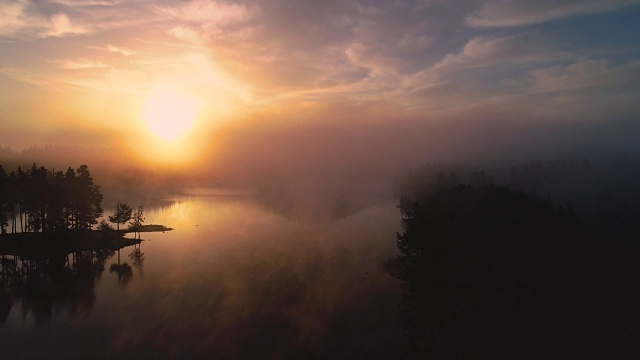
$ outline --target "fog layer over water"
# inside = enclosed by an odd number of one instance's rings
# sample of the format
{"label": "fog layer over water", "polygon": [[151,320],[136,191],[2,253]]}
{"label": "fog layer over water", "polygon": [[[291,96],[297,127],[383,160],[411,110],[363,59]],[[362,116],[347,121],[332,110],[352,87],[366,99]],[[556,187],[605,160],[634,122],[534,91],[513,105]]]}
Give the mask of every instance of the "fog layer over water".
{"label": "fog layer over water", "polygon": [[[203,196],[174,199],[172,205],[146,209],[146,223],[164,224],[176,230],[164,233],[147,233],[138,253],[131,247],[120,250],[120,265],[116,252],[104,262],[104,269],[94,268],[89,278],[71,291],[56,291],[56,287],[70,285],[49,274],[34,280],[32,276],[20,287],[5,278],[2,296],[7,312],[0,329],[0,347],[8,357],[70,356],[123,357],[213,357],[270,358],[307,356],[336,357],[362,356],[388,358],[402,346],[401,325],[396,318],[401,295],[397,280],[383,271],[382,262],[396,254],[395,233],[400,226],[394,202],[380,203],[342,219],[316,222],[290,220],[270,212],[246,196]],[[76,265],[73,275],[79,278],[82,270]],[[91,263],[102,265],[94,256]]]}

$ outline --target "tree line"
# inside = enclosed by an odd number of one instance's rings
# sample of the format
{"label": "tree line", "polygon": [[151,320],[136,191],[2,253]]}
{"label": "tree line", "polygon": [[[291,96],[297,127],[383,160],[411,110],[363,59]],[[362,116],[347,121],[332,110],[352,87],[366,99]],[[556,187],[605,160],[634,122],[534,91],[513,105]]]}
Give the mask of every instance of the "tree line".
{"label": "tree line", "polygon": [[[25,171],[20,167],[8,174],[0,164],[0,227],[2,234],[7,233],[7,228],[11,228],[11,233],[25,232],[44,233],[52,233],[73,230],[77,231],[90,230],[97,224],[104,212],[102,205],[103,197],[100,186],[95,184],[87,165],[81,165],[75,170],[70,167],[65,171],[50,170],[42,166],[38,166],[34,163],[30,168]],[[119,202],[113,216],[109,216],[109,220],[119,226],[131,220],[131,227],[138,230],[144,220],[142,206],[138,208],[134,213],[129,205]],[[103,229],[112,228],[103,220],[98,228]]]}
{"label": "tree line", "polygon": [[[637,267],[637,258],[640,248],[635,227],[623,226],[617,218],[582,217],[568,204],[562,205],[508,186],[495,184],[494,179],[479,171],[466,176],[453,173],[409,178],[403,180],[399,207],[402,217],[402,232],[395,235],[400,255],[386,263],[387,271],[401,279],[405,294],[402,308],[410,358],[540,358],[551,353],[590,358],[608,357],[613,347],[626,356],[640,354],[637,337],[632,336],[640,319],[637,303],[640,298],[640,287],[634,285],[640,273]],[[534,166],[513,171],[517,176],[540,173]]]}
{"label": "tree line", "polygon": [[0,164],[0,223],[3,234],[8,230],[10,220],[12,233],[23,232],[39,232],[46,233],[57,232],[71,229],[76,230],[89,230],[103,214],[102,202],[103,196],[100,191],[100,186],[95,184],[87,165],[82,165],[75,170],[70,167],[65,171],[50,170],[42,166],[38,167],[35,163],[26,172],[20,167],[8,174]]}

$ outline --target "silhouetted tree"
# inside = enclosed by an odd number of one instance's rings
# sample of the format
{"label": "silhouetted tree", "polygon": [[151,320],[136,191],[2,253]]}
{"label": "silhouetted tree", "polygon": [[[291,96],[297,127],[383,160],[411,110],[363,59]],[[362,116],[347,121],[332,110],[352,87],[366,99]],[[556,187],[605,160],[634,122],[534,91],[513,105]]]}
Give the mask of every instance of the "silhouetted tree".
{"label": "silhouetted tree", "polygon": [[103,196],[100,192],[100,186],[95,185],[88,169],[88,165],[81,165],[76,171],[76,177],[74,191],[72,192],[74,196],[73,203],[76,214],[76,229],[90,229],[93,225],[97,224],[97,219],[101,217],[104,211],[101,205]]}
{"label": "silhouetted tree", "polygon": [[8,220],[4,212],[0,212],[0,225],[1,233],[4,234],[6,233],[6,229],[8,226]]}
{"label": "silhouetted tree", "polygon": [[28,215],[27,218],[27,228],[35,232],[46,231],[45,226],[46,207],[48,199],[48,195],[47,190],[48,186],[47,175],[47,170],[43,167],[38,167],[34,162],[31,167],[27,172],[25,186],[26,184],[25,199],[25,209]]}
{"label": "silhouetted tree", "polygon": [[113,215],[109,216],[109,221],[116,224],[119,233],[119,225],[127,223],[131,218],[132,214],[132,210],[130,206],[126,203],[122,203],[118,201],[116,205],[115,211]]}
{"label": "silhouetted tree", "polygon": [[53,171],[48,173],[48,187],[47,191],[48,195],[46,207],[46,213],[45,224],[48,231],[55,232],[59,232],[67,229],[67,224],[65,216],[65,210],[69,205],[69,199],[70,195],[67,190],[64,173],[60,171],[54,172]]}
{"label": "silhouetted tree", "polygon": [[138,240],[140,237],[140,229],[145,220],[144,215],[143,208],[142,206],[138,206],[137,210],[133,213],[129,227],[132,230],[137,231],[138,236]]}
{"label": "silhouetted tree", "polygon": [[103,220],[101,220],[97,227],[98,230],[103,231],[108,231],[113,230],[113,228],[107,221]]}
{"label": "silhouetted tree", "polygon": [[18,167],[16,177],[16,188],[18,196],[19,211],[20,225],[21,232],[25,232],[27,229],[25,228],[26,218],[27,214],[25,209],[26,199],[25,195],[27,187],[27,175],[19,165]]}
{"label": "silhouetted tree", "polygon": [[[408,310],[407,331],[412,350],[420,358],[473,358],[480,354],[484,355],[509,354],[508,358],[516,358],[523,345],[520,339],[511,339],[508,329],[519,323],[520,329],[533,328],[535,323],[546,311],[544,305],[515,314],[510,313],[515,309],[526,304],[522,298],[528,289],[549,282],[539,278],[549,267],[549,256],[559,257],[572,249],[567,232],[568,217],[556,212],[551,202],[503,187],[491,186],[476,187],[462,184],[451,187],[453,177],[440,176],[441,186],[417,198],[404,197],[399,207],[402,213],[403,234],[397,234],[397,244],[401,254],[396,263],[394,274],[401,278],[408,292],[407,303]],[[541,332],[525,332],[524,338],[539,339]],[[493,325],[493,333],[483,332],[489,323]]]}
{"label": "silhouetted tree", "polygon": [[[12,214],[11,224],[12,232],[44,232],[57,232],[69,229],[90,229],[102,215],[103,211],[101,206],[102,198],[99,186],[95,185],[86,165],[81,165],[75,173],[70,167],[66,172],[49,170],[34,163],[28,171],[23,171],[21,167],[7,176],[5,170],[0,167],[0,216],[5,228],[8,224],[6,217],[7,211]],[[19,217],[19,227],[16,218]]]}
{"label": "silhouetted tree", "polygon": [[0,233],[6,233],[6,227],[8,227],[8,220],[5,214],[5,212],[10,204],[9,193],[9,180],[4,168],[0,164]]}
{"label": "silhouetted tree", "polygon": [[64,175],[64,181],[66,190],[68,195],[67,204],[64,211],[65,222],[67,227],[71,229],[77,229],[77,223],[78,215],[76,205],[77,200],[76,189],[76,172],[69,166]]}

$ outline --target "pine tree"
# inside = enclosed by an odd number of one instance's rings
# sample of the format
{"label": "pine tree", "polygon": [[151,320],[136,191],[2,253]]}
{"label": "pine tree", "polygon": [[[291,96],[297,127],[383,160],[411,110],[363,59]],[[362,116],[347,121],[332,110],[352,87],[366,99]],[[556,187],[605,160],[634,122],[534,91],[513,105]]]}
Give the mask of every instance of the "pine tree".
{"label": "pine tree", "polygon": [[130,206],[126,203],[122,203],[118,201],[116,207],[116,209],[113,215],[109,217],[109,221],[113,223],[117,224],[117,229],[119,233],[119,225],[127,223],[131,218],[132,214],[132,210]]}
{"label": "pine tree", "polygon": [[145,220],[144,216],[143,207],[139,205],[136,211],[132,216],[129,228],[135,231],[137,231],[138,237],[139,240],[140,236],[140,229]]}
{"label": "pine tree", "polygon": [[76,213],[76,229],[90,229],[93,225],[97,224],[104,211],[101,205],[103,196],[100,192],[100,186],[95,185],[88,169],[88,165],[81,165],[76,171],[76,176],[75,187],[73,192],[74,196],[74,202]]}

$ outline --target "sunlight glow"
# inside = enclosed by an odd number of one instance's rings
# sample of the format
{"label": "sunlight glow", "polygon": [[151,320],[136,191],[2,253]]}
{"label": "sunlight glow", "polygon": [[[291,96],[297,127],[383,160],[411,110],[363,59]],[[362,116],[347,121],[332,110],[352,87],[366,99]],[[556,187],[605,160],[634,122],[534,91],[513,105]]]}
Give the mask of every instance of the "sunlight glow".
{"label": "sunlight glow", "polygon": [[177,91],[166,89],[160,89],[149,93],[145,100],[142,115],[147,129],[153,134],[161,140],[170,142],[178,139],[193,128],[199,111],[200,106],[195,98],[183,93]]}

